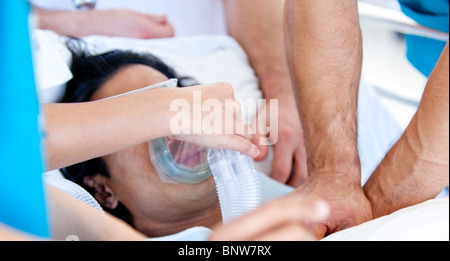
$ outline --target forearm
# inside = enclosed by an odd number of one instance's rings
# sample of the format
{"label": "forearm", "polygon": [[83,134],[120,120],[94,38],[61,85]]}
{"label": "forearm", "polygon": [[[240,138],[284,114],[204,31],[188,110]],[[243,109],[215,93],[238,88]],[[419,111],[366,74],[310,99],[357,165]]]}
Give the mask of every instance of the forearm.
{"label": "forearm", "polygon": [[61,35],[71,36],[76,37],[81,37],[89,35],[88,30],[92,27],[91,22],[89,17],[90,13],[89,11],[83,12],[62,11],[58,10],[49,10],[36,7],[33,7],[33,12],[36,18],[36,27],[40,29],[49,30],[53,31]]}
{"label": "forearm", "polygon": [[103,101],[71,104],[48,104],[44,105],[47,157],[48,169],[56,169],[115,152],[153,139],[169,135],[169,120],[166,112],[170,112],[169,101],[163,97],[175,95],[168,89],[160,89]]}
{"label": "forearm", "polygon": [[283,32],[283,1],[277,0],[223,0],[225,7],[229,33],[238,41],[245,50],[249,58],[251,64],[260,80],[261,87],[267,99],[276,98],[283,96],[292,96],[292,91],[290,87],[290,80],[285,55]]}
{"label": "forearm", "polygon": [[364,187],[365,192],[371,203],[375,217],[386,215],[405,207],[420,203],[426,200],[436,197],[449,183],[449,84],[449,54],[447,45],[435,69],[430,77],[418,110],[404,134],[388,153],[382,162]]}
{"label": "forearm", "polygon": [[47,187],[48,189],[50,219],[52,234],[52,239],[57,240],[65,240],[70,236],[75,236],[82,241],[122,241],[129,240],[134,241],[147,239],[141,234],[122,221],[116,218],[84,204],[61,191],[51,187]]}
{"label": "forearm", "polygon": [[27,241],[40,240],[44,240],[41,238],[39,238],[14,229],[7,226],[1,223],[0,224],[0,241]]}
{"label": "forearm", "polygon": [[345,176],[345,180],[360,182],[360,166],[357,145],[357,101],[362,61],[362,42],[357,10],[357,1],[301,0],[287,0],[286,5],[286,24],[287,57],[290,68],[296,96],[306,140],[309,174],[317,172],[326,173],[340,173]]}
{"label": "forearm", "polygon": [[[51,226],[51,236],[50,240],[65,240],[70,236],[76,236],[79,240],[88,241],[120,241],[129,240],[133,241],[144,240],[147,238],[120,220],[107,214],[88,206],[74,198],[57,189],[48,186],[47,189],[49,214],[49,218]],[[39,238],[13,229],[0,224],[0,241],[18,241],[47,240],[44,238]]]}

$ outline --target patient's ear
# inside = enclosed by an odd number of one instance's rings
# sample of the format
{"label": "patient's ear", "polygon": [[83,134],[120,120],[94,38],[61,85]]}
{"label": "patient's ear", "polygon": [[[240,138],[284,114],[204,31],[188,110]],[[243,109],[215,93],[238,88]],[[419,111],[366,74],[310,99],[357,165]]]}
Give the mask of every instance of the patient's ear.
{"label": "patient's ear", "polygon": [[95,189],[95,196],[94,194],[95,199],[99,202],[99,204],[105,207],[110,209],[114,209],[117,207],[118,203],[118,198],[108,184],[107,179],[106,177],[100,175],[96,175],[92,177],[84,177],[83,181],[86,186],[87,184],[87,186]]}

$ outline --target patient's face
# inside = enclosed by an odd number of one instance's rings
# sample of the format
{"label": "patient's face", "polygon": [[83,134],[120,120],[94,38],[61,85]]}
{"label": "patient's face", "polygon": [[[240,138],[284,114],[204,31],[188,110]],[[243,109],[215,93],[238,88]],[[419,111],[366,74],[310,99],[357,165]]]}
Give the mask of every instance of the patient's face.
{"label": "patient's face", "polygon": [[[210,226],[220,221],[220,211],[216,193],[214,180],[210,178],[203,182],[195,185],[173,184],[163,183],[155,171],[149,158],[148,144],[144,143],[104,157],[111,175],[110,179],[98,175],[94,178],[96,182],[105,183],[105,193],[108,197],[97,199],[105,206],[113,209],[116,205],[116,200],[121,201],[131,213],[134,225],[137,229],[150,236],[159,236],[177,232],[194,225]],[[138,89],[168,80],[164,75],[150,67],[142,65],[132,65],[123,69],[107,81],[94,95],[92,100],[96,100]]]}

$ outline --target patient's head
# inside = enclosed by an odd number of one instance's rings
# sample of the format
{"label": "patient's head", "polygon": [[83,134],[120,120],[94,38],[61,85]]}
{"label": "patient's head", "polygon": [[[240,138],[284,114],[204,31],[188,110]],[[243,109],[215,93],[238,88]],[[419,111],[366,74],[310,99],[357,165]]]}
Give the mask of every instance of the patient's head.
{"label": "patient's head", "polygon": [[[156,173],[149,156],[148,144],[144,143],[100,158],[94,159],[63,169],[64,176],[82,186],[96,198],[105,210],[127,222],[143,233],[149,236],[160,236],[175,233],[193,226],[211,226],[220,221],[220,211],[214,183],[212,177],[198,184],[194,185],[164,183]],[[62,102],[81,102],[97,100],[134,90],[165,81],[171,78],[176,78],[175,72],[157,58],[149,54],[141,54],[125,51],[114,51],[99,55],[89,55],[77,48],[72,46],[73,59],[71,68],[74,78],[68,83],[66,92]]]}

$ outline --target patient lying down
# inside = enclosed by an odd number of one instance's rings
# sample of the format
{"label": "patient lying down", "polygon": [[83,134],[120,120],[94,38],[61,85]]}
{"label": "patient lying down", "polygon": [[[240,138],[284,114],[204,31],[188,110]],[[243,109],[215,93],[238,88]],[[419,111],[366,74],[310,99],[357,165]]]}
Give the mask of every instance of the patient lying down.
{"label": "patient lying down", "polygon": [[[147,142],[103,157],[68,167],[62,170],[64,176],[80,185],[90,192],[106,211],[120,218],[144,234],[150,237],[158,237],[176,233],[195,226],[211,227],[216,224],[221,222],[221,214],[214,181],[211,177],[201,183],[193,185],[164,183],[157,174],[150,160]],[[72,67],[73,79],[68,83],[66,92],[62,102],[84,102],[98,100],[166,81],[170,78],[177,78],[175,72],[155,57],[149,54],[138,54],[126,51],[114,51],[99,55],[89,55],[75,47],[71,47],[73,55]]]}

